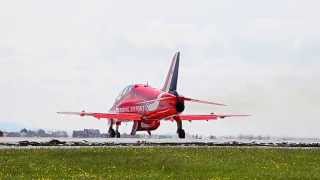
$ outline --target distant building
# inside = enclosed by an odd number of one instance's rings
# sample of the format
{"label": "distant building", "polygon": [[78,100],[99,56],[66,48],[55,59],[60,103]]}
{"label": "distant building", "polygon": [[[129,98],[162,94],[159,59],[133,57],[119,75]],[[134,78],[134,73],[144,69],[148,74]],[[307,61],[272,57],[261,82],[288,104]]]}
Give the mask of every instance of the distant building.
{"label": "distant building", "polygon": [[72,137],[75,138],[97,138],[101,137],[101,134],[99,130],[95,129],[84,129],[83,131],[81,130],[77,131],[73,131]]}
{"label": "distant building", "polygon": [[55,138],[64,137],[64,138],[68,137],[68,136],[67,132],[63,131],[53,131],[52,133],[51,131],[50,137],[57,137]]}
{"label": "distant building", "polygon": [[48,135],[43,129],[39,129],[36,133],[36,136],[39,137],[48,137]]}

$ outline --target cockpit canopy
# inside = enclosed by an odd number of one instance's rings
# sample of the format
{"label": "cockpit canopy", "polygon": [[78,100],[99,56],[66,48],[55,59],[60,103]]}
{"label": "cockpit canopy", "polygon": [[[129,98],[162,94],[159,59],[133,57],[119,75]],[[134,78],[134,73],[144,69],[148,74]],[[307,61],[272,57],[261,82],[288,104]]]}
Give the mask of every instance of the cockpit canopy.
{"label": "cockpit canopy", "polygon": [[120,94],[117,96],[116,101],[119,101],[120,100],[127,95],[128,95],[128,93],[132,90],[133,86],[134,85],[130,85],[128,86],[122,90]]}

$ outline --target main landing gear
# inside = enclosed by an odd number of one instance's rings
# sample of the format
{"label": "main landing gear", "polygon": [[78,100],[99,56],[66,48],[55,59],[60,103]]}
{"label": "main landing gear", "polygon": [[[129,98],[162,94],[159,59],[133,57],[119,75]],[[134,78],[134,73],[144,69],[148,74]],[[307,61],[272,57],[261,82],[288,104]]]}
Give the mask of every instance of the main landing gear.
{"label": "main landing gear", "polygon": [[119,138],[121,137],[119,136],[121,136],[119,131],[119,127],[121,123],[120,122],[116,122],[116,130],[113,129],[113,121],[111,120],[110,126],[108,131],[110,139],[111,138],[116,138],[114,137]]}
{"label": "main landing gear", "polygon": [[177,130],[178,136],[180,139],[185,139],[185,133],[184,129],[179,129]]}
{"label": "main landing gear", "polygon": [[183,128],[182,127],[182,122],[179,118],[175,118],[177,123],[177,133],[179,138],[181,139],[185,139],[185,132]]}

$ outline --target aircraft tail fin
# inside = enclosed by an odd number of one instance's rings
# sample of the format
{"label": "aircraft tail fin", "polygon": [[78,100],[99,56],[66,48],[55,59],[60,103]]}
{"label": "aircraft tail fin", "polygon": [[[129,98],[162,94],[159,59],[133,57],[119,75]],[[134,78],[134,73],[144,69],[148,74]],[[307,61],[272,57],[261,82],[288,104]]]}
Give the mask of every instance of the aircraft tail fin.
{"label": "aircraft tail fin", "polygon": [[165,83],[162,89],[162,91],[167,92],[175,92],[177,89],[177,85],[179,69],[180,53],[181,52],[176,52],[172,60],[172,62],[168,73],[166,78]]}

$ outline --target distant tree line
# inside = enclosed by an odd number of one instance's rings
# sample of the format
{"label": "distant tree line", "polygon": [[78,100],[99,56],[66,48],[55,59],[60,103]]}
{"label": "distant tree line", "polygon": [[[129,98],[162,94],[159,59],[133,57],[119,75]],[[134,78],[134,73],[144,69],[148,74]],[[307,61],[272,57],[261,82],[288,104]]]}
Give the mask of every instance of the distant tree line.
{"label": "distant tree line", "polygon": [[0,137],[3,137],[4,135],[4,134],[0,129]]}
{"label": "distant tree line", "polygon": [[68,137],[68,136],[67,132],[63,131],[54,131],[46,132],[46,131],[42,129],[36,130],[29,130],[25,128],[18,132],[1,132],[0,130],[0,136],[13,137],[58,137]]}

